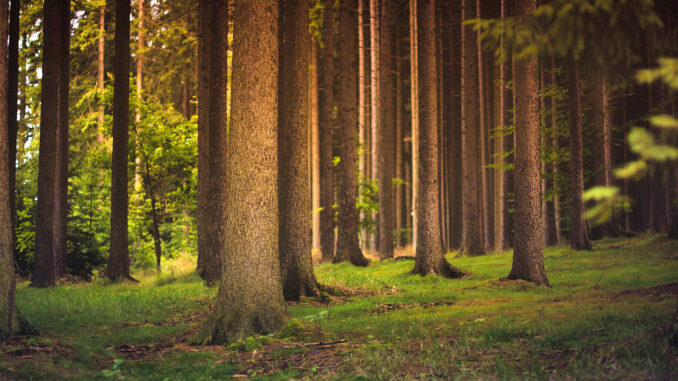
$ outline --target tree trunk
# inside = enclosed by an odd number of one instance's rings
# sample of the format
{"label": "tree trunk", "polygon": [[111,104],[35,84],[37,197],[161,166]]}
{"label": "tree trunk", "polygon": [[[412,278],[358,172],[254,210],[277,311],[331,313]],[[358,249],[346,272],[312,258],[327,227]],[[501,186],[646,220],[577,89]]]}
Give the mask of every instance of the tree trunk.
{"label": "tree trunk", "polygon": [[[500,195],[497,206],[498,210],[498,219],[496,229],[497,238],[495,240],[496,250],[501,253],[509,246],[508,214],[508,173],[506,170],[506,154],[510,148],[507,145],[508,138],[505,134],[504,129],[509,124],[508,105],[508,101],[509,97],[507,89],[508,73],[508,63],[502,61],[499,65],[499,124],[501,131],[500,143],[498,145],[499,150],[497,156],[499,171],[497,184],[497,188]],[[501,0],[501,19],[505,20],[507,7],[506,0]],[[501,41],[501,46],[504,50],[504,37],[502,34]]]}
{"label": "tree trunk", "polygon": [[461,2],[454,0],[451,3],[451,25],[448,40],[452,42],[450,47],[451,59],[451,95],[451,118],[450,145],[448,149],[450,168],[450,225],[451,232],[449,249],[458,250],[461,245],[463,221],[462,216],[462,148],[461,143],[462,139],[461,128],[462,124],[461,107],[461,44],[460,38],[461,34]]}
{"label": "tree trunk", "polygon": [[[0,340],[4,340],[19,330],[19,320],[15,302],[15,274],[14,255],[12,237],[12,218],[9,192],[13,189],[10,179],[10,169],[8,165],[0,165]],[[10,147],[13,143],[10,139],[9,128],[7,124],[9,119],[7,102],[0,102],[0,157],[8,158],[10,154]],[[0,6],[0,41],[7,41],[8,35],[8,1],[1,1]],[[3,59],[0,63],[0,99],[8,99],[8,68],[7,61]],[[7,43],[0,45],[0,57],[7,57],[8,51]],[[16,1],[12,1],[13,8]]]}
{"label": "tree trunk", "polygon": [[411,104],[411,110],[412,120],[411,125],[412,137],[411,142],[412,146],[412,158],[411,163],[412,171],[411,204],[412,209],[413,249],[416,253],[417,243],[417,233],[418,225],[417,220],[418,186],[419,178],[418,174],[419,160],[419,139],[418,135],[419,127],[419,113],[418,109],[419,105],[418,96],[418,81],[417,77],[418,73],[417,44],[417,0],[409,0],[410,16],[410,64]]}
{"label": "tree trunk", "polygon": [[7,98],[9,153],[9,187],[10,210],[12,222],[12,234],[13,242],[17,241],[15,232],[17,220],[16,211],[16,170],[18,121],[17,117],[18,83],[19,69],[18,65],[19,53],[20,9],[20,0],[11,0],[9,22],[8,69],[8,83]]}
{"label": "tree trunk", "polygon": [[570,62],[568,69],[568,88],[569,128],[570,134],[569,138],[570,156],[570,200],[571,220],[570,243],[573,250],[590,250],[591,246],[588,235],[584,213],[585,213],[585,207],[582,198],[584,187],[583,170],[582,125],[580,110],[580,97],[578,68],[574,62]]}
{"label": "tree trunk", "polygon": [[149,166],[149,160],[145,156],[144,160],[144,164],[146,179],[145,178],[147,194],[151,202],[152,232],[154,243],[154,250],[156,258],[156,269],[157,273],[161,273],[161,267],[162,247],[159,226],[160,223],[158,213],[156,206],[157,202],[156,197],[156,193],[153,184]]}
{"label": "tree trunk", "polygon": [[58,106],[57,144],[56,161],[55,196],[54,223],[54,242],[58,276],[66,274],[67,238],[68,192],[69,133],[69,105],[70,73],[70,1],[62,1],[60,13],[61,23],[61,40],[59,70],[58,79],[59,83]]}
{"label": "tree trunk", "polygon": [[320,147],[319,114],[318,81],[319,75],[318,65],[319,45],[315,39],[312,43],[310,78],[309,82],[310,90],[310,111],[311,145],[312,208],[312,245],[313,251],[320,252],[321,246],[321,222],[319,210],[321,206],[320,201],[321,177]]}
{"label": "tree trunk", "polygon": [[397,14],[396,3],[391,1],[382,1],[379,16],[379,65],[378,69],[379,95],[379,124],[376,125],[377,137],[373,154],[376,160],[379,184],[378,245],[379,255],[381,259],[393,258],[393,236],[394,214],[393,191],[395,134],[395,80],[394,75],[395,69],[393,60],[394,54],[393,48],[395,23]]}
{"label": "tree trunk", "polygon": [[[556,240],[554,244],[560,244],[562,241],[561,234],[562,230],[561,225],[561,209],[561,197],[557,194],[553,197],[553,202],[555,225],[555,234]],[[555,128],[558,124],[558,104],[555,91],[553,91],[550,98],[552,114],[551,115],[551,125]],[[554,88],[558,87],[557,75],[556,72],[557,70],[555,57],[551,57],[551,83]],[[552,140],[553,149],[557,151],[560,147],[561,143],[558,134],[554,132]],[[559,162],[554,162],[552,167],[553,178],[557,179],[560,173]],[[555,180],[553,184],[555,187]]]}
{"label": "tree trunk", "polygon": [[418,51],[419,111],[419,180],[417,213],[418,212],[417,244],[415,260],[414,273],[422,275],[436,274],[452,278],[464,277],[467,273],[451,266],[444,256],[441,243],[441,229],[439,215],[439,185],[438,152],[439,148],[438,129],[438,107],[436,54],[435,11],[435,0],[417,0],[417,20],[418,30],[417,37]]}
{"label": "tree trunk", "polygon": [[[542,162],[542,166],[544,175],[542,179],[542,215],[544,223],[544,246],[550,246],[558,244],[558,240],[556,224],[555,204],[554,199],[547,200],[546,195],[548,191],[553,190],[554,186],[554,177],[557,172],[557,167],[556,162]],[[549,112],[545,112],[544,124],[549,126],[552,139],[549,139],[549,133],[546,134],[542,146],[553,145],[552,149],[557,151],[557,147],[551,143],[557,140],[556,121],[552,116],[557,112],[553,103],[549,102],[546,97],[541,97],[540,100],[542,109]],[[542,91],[546,90],[546,86],[553,87],[554,84],[548,81],[547,78],[552,78],[547,72],[542,62],[541,67],[541,76]]]}
{"label": "tree trunk", "polygon": [[[484,248],[490,250],[491,230],[490,226],[491,222],[489,213],[490,207],[490,200],[488,191],[490,186],[489,181],[489,174],[487,169],[489,154],[488,135],[489,127],[488,112],[486,71],[485,62],[485,55],[482,49],[480,38],[480,30],[478,30],[476,39],[477,47],[477,61],[478,85],[479,113],[479,147],[480,159],[479,163],[480,183],[480,202],[481,218],[480,223]],[[479,20],[482,17],[481,0],[476,0],[476,16]]]}
{"label": "tree trunk", "polygon": [[[507,279],[521,279],[544,285],[549,285],[544,266],[543,251],[543,229],[541,211],[540,174],[539,95],[539,89],[536,79],[537,57],[515,62],[514,84],[516,95],[516,129],[515,176],[516,180],[515,217],[515,244],[512,267]],[[517,0],[515,10],[518,15],[530,15],[536,10],[536,0]]]}
{"label": "tree trunk", "polygon": [[98,123],[97,140],[98,144],[102,145],[106,142],[103,134],[105,113],[103,100],[105,85],[104,87],[105,75],[105,11],[105,4],[99,10],[99,32],[97,52],[98,52],[97,65],[97,85],[99,101],[98,118]]}
{"label": "tree trunk", "polygon": [[335,33],[333,9],[333,0],[325,0],[325,15],[323,23],[323,47],[319,61],[319,115],[321,176],[320,197],[321,252],[323,261],[330,261],[334,258],[335,244],[334,219],[334,187],[333,172],[334,168],[333,157],[334,103],[334,37]]}
{"label": "tree trunk", "polygon": [[[228,145],[229,158],[226,173],[218,172],[221,184],[228,178],[223,208],[230,213],[224,231],[226,237],[218,298],[213,311],[197,336],[200,342],[219,344],[239,340],[254,334],[269,334],[277,331],[285,325],[288,317],[283,297],[280,273],[278,240],[279,224],[277,184],[278,180],[278,56],[278,24],[279,6],[277,0],[238,3],[234,18],[234,30],[232,73],[232,109]],[[225,32],[224,13],[214,12],[220,34]],[[225,0],[218,8],[226,9]]]}
{"label": "tree trunk", "polygon": [[[370,176],[371,180],[380,180],[380,171],[378,147],[379,143],[381,127],[380,94],[380,88],[381,82],[379,77],[380,73],[380,66],[379,62],[380,56],[379,52],[381,47],[379,42],[380,36],[379,28],[380,24],[380,0],[370,0],[370,81],[371,85],[370,89],[371,129],[371,144],[370,148],[371,156],[371,171]],[[371,217],[376,223],[375,230],[370,239],[370,248],[378,252],[379,250],[379,212],[373,212]]]}
{"label": "tree trunk", "polygon": [[130,11],[130,0],[116,0],[114,77],[113,124],[112,132],[113,138],[112,170],[111,175],[111,229],[110,250],[105,273],[108,278],[114,280],[122,280],[130,277],[129,267],[128,230],[128,151],[129,129],[129,75],[130,57],[129,53],[130,25],[129,17]]}
{"label": "tree trunk", "polygon": [[207,272],[210,272],[210,282],[220,279],[214,275],[219,274],[220,270],[215,272],[213,268],[214,264],[206,258],[210,258],[208,232],[211,223],[209,219],[209,153],[209,120],[210,110],[209,106],[210,100],[209,92],[210,88],[210,61],[212,41],[210,17],[212,13],[212,3],[207,1],[198,1],[198,8],[198,121],[198,176],[196,210],[197,218],[197,235],[198,247],[197,272],[202,279],[206,279]]}
{"label": "tree trunk", "polygon": [[41,98],[40,129],[38,176],[36,228],[35,246],[36,250],[33,270],[31,280],[31,284],[38,287],[46,287],[55,285],[59,275],[59,270],[55,248],[55,230],[56,187],[58,116],[59,81],[61,34],[62,27],[60,2],[55,0],[46,0],[44,4],[43,45],[42,91]]}
{"label": "tree trunk", "polygon": [[402,71],[403,66],[401,58],[403,54],[401,36],[401,28],[396,23],[395,28],[395,47],[394,45],[396,59],[395,66],[395,127],[396,131],[394,145],[395,143],[395,178],[399,180],[394,189],[395,225],[394,227],[396,232],[395,243],[398,247],[404,246],[405,238],[403,232],[403,228],[405,224],[403,220],[403,211],[405,207],[403,187],[408,186],[403,183],[404,174],[403,147],[403,113],[404,109],[403,98],[403,88]]}
{"label": "tree trunk", "polygon": [[280,57],[278,126],[279,130],[278,147],[279,160],[278,189],[280,212],[280,248],[279,248],[283,290],[283,294],[286,300],[298,300],[304,296],[314,296],[318,294],[317,282],[314,275],[311,254],[311,243],[308,228],[308,209],[310,204],[308,174],[308,77],[310,43],[308,28],[309,7],[307,0],[282,0],[281,4]]}
{"label": "tree trunk", "polygon": [[228,155],[228,141],[227,112],[228,104],[227,95],[228,7],[227,0],[212,3],[211,22],[212,43],[210,48],[209,107],[208,125],[209,153],[209,201],[207,234],[208,238],[204,277],[206,285],[213,285],[219,280],[223,271],[223,261],[226,244],[223,229],[228,223],[230,211],[224,208],[224,201],[227,197],[227,186],[228,178],[223,175],[227,173],[230,159]]}
{"label": "tree trunk", "polygon": [[369,262],[363,255],[358,242],[356,199],[357,195],[356,163],[357,123],[357,41],[357,19],[356,15],[357,5],[357,0],[340,0],[340,8],[337,41],[338,53],[336,78],[337,118],[337,130],[339,161],[337,166],[338,180],[338,233],[336,253],[334,258],[334,262],[348,261],[357,266],[366,266]]}
{"label": "tree trunk", "polygon": [[[481,221],[481,196],[480,165],[481,159],[479,150],[480,138],[480,125],[478,103],[479,99],[478,92],[478,67],[477,34],[470,25],[462,25],[462,86],[461,90],[462,96],[462,143],[463,187],[462,191],[463,197],[463,213],[464,224],[462,238],[462,248],[464,253],[471,255],[479,255],[485,252],[482,236]],[[465,21],[476,17],[476,0],[462,0],[462,20]]]}

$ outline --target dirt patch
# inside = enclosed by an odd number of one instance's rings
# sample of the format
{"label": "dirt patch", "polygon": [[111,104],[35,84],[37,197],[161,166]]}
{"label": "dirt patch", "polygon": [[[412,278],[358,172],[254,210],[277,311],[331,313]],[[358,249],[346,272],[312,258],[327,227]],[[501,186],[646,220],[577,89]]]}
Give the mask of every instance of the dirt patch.
{"label": "dirt patch", "polygon": [[111,347],[112,350],[122,355],[125,359],[130,360],[141,360],[146,359],[150,357],[155,357],[165,352],[174,346],[171,344],[166,344],[162,343],[151,346],[149,345],[138,345],[124,344],[113,347]]}
{"label": "dirt patch", "polygon": [[649,288],[624,290],[617,293],[612,296],[617,299],[635,295],[641,296],[652,297],[658,297],[664,295],[678,295],[678,282],[674,282]]}
{"label": "dirt patch", "polygon": [[372,314],[376,314],[388,312],[398,310],[404,309],[408,309],[420,307],[427,308],[438,306],[447,306],[455,304],[449,301],[436,301],[434,302],[424,303],[402,304],[390,303],[378,305],[377,307],[368,310],[368,313]]}
{"label": "dirt patch", "polygon": [[8,357],[20,360],[28,360],[33,361],[39,359],[49,359],[71,357],[71,351],[65,346],[51,339],[28,336],[12,336],[0,345],[0,349],[3,354]]}

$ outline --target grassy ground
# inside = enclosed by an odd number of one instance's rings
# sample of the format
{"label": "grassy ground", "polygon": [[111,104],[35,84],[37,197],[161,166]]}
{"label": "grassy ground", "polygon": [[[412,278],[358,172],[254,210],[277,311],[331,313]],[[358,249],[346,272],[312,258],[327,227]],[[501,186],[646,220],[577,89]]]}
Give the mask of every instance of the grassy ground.
{"label": "grassy ground", "polygon": [[0,379],[45,379],[206,380],[242,377],[276,379],[302,378],[317,379],[415,379],[419,378],[472,379],[669,379],[678,377],[678,242],[652,236],[599,241],[593,252],[573,252],[563,246],[546,250],[546,266],[552,289],[521,282],[499,281],[510,269],[511,257],[508,253],[471,258],[448,257],[454,265],[471,271],[472,275],[462,281],[409,275],[413,262],[409,260],[387,261],[359,269],[345,264],[316,266],[318,281],[356,295],[327,297],[290,305],[290,314],[295,318],[282,335],[255,338],[229,346],[192,347],[187,340],[204,319],[217,290],[204,288],[196,276],[178,271],[156,277],[145,277],[141,284],[106,285],[101,281],[42,290],[19,285],[16,298],[22,314],[40,331],[40,335],[17,338],[1,346]]}

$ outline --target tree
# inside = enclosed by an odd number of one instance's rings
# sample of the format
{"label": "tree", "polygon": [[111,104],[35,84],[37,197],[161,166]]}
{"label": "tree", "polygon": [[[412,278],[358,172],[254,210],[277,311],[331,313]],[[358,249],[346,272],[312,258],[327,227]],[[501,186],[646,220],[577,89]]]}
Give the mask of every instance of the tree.
{"label": "tree", "polygon": [[[198,253],[197,264],[197,272],[204,280],[207,276],[207,272],[215,265],[208,263],[211,256],[207,234],[210,225],[209,216],[209,119],[210,59],[210,54],[212,43],[211,27],[212,1],[199,1],[197,6],[198,10],[198,140],[198,174],[197,197],[196,201]],[[213,276],[208,277],[212,280]]]}
{"label": "tree", "polygon": [[[480,125],[478,107],[479,96],[478,91],[478,62],[477,35],[471,25],[462,25],[462,34],[462,149],[463,176],[462,195],[462,213],[464,221],[462,236],[462,251],[470,255],[479,255],[484,253],[481,230],[480,209],[480,192],[479,170],[480,157],[479,153]],[[465,21],[476,17],[476,0],[462,0],[462,20]]]}
{"label": "tree", "polygon": [[10,204],[12,223],[12,231],[13,237],[15,236],[16,222],[16,170],[17,146],[16,148],[18,127],[17,113],[19,62],[20,3],[20,0],[11,0],[9,21],[8,70],[8,91],[7,95],[8,115],[9,161],[8,159],[10,182]]}
{"label": "tree", "polygon": [[42,89],[41,98],[39,166],[38,173],[38,200],[36,221],[35,256],[31,284],[37,287],[46,287],[55,285],[60,271],[55,244],[55,233],[57,228],[55,219],[57,178],[57,144],[59,107],[59,79],[61,47],[62,19],[61,2],[56,0],[47,0],[44,4]]}
{"label": "tree", "polygon": [[356,200],[357,194],[357,182],[356,167],[357,155],[356,151],[357,135],[357,76],[358,72],[356,51],[357,45],[357,13],[357,0],[340,0],[340,9],[338,21],[337,49],[339,53],[336,63],[336,75],[337,133],[339,160],[337,167],[338,199],[339,208],[338,213],[338,232],[336,253],[333,262],[348,261],[357,266],[366,266],[369,262],[363,255],[359,245],[358,237]]}
{"label": "tree", "polygon": [[310,40],[307,25],[309,10],[308,0],[283,0],[281,4],[280,37],[279,107],[278,138],[279,160],[278,188],[280,213],[279,223],[280,239],[280,263],[282,275],[283,293],[286,300],[298,300],[303,296],[313,296],[318,294],[317,283],[313,270],[311,254],[311,243],[308,228],[308,210],[310,203],[310,196],[308,172],[308,75]]}
{"label": "tree", "polygon": [[418,80],[419,88],[419,167],[418,172],[419,180],[417,212],[417,242],[414,273],[422,275],[436,274],[452,278],[464,277],[467,273],[451,266],[444,257],[441,241],[441,229],[439,217],[439,196],[438,158],[439,154],[438,127],[437,79],[435,17],[435,0],[417,0],[417,10]]}
{"label": "tree", "polygon": [[323,261],[330,261],[334,257],[335,247],[334,220],[334,182],[333,177],[334,165],[333,148],[334,110],[334,45],[335,31],[333,9],[334,0],[325,0],[322,36],[322,48],[319,61],[319,103],[318,109],[319,115],[320,147],[320,206],[321,252]]}
{"label": "tree", "polygon": [[375,149],[373,153],[377,166],[376,172],[379,180],[378,247],[380,258],[393,258],[393,240],[394,210],[393,187],[395,148],[395,79],[394,50],[393,52],[395,25],[397,14],[397,2],[391,1],[382,1],[379,14],[379,58],[378,62],[379,100],[379,123],[375,126],[377,138],[375,142]]}
{"label": "tree", "polygon": [[[19,320],[15,302],[15,277],[14,254],[12,238],[12,223],[10,199],[10,192],[13,188],[10,183],[10,173],[8,165],[0,165],[0,340],[4,340],[19,329]],[[9,138],[8,113],[7,102],[0,102],[0,161],[9,160],[11,142]],[[0,1],[0,41],[7,41],[8,33],[8,25],[9,1]],[[7,99],[8,95],[8,67],[6,59],[1,59],[0,64],[0,98]],[[8,45],[4,43],[0,45],[0,57],[7,57],[8,51]]]}
{"label": "tree", "polygon": [[[515,202],[515,243],[512,268],[507,279],[521,279],[541,284],[548,285],[544,266],[543,253],[543,230],[541,210],[540,178],[539,89],[536,79],[537,65],[537,58],[533,57],[522,60],[516,60],[515,65],[514,82],[516,97],[516,126],[515,177],[516,181]],[[517,0],[515,4],[516,16],[532,14],[536,8],[536,0]]]}
{"label": "tree", "polygon": [[277,140],[278,108],[278,22],[279,16],[278,0],[238,3],[234,18],[232,104],[232,110],[228,144],[229,158],[226,169],[227,189],[224,207],[230,213],[224,229],[225,243],[220,284],[217,302],[210,316],[198,335],[198,341],[205,343],[221,343],[235,341],[256,333],[265,334],[275,332],[284,326],[288,317],[283,297],[280,273],[278,240],[279,226],[277,183],[278,179],[278,144]]}
{"label": "tree", "polygon": [[130,279],[130,271],[128,239],[128,158],[129,120],[129,79],[130,59],[129,55],[130,23],[129,19],[130,9],[130,0],[116,0],[114,76],[113,125],[112,131],[113,141],[111,183],[111,223],[110,250],[105,273],[110,280],[119,280]]}

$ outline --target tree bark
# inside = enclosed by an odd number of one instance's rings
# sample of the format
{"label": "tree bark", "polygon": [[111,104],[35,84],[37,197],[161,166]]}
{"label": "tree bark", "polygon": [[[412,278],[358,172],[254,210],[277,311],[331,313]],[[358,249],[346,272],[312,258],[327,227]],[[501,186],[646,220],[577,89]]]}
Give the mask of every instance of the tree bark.
{"label": "tree bark", "polygon": [[105,143],[105,139],[103,134],[105,113],[103,100],[105,85],[104,87],[105,75],[105,11],[105,4],[99,10],[99,33],[97,51],[98,56],[97,59],[97,85],[99,101],[98,118],[97,142],[101,145]]}
{"label": "tree bark", "polygon": [[338,151],[340,159],[337,167],[338,179],[338,230],[337,245],[334,262],[348,261],[357,266],[366,266],[369,262],[363,255],[358,242],[356,199],[357,195],[356,163],[357,123],[357,76],[358,72],[357,61],[357,18],[356,14],[357,6],[357,0],[340,0],[340,10],[338,22],[337,48],[339,52],[337,62],[337,71],[336,75],[337,125]]}
{"label": "tree bark", "polygon": [[[508,138],[505,134],[504,130],[509,123],[508,106],[508,101],[509,97],[507,89],[508,73],[508,63],[502,61],[499,65],[499,125],[502,130],[500,141],[498,145],[499,151],[497,155],[499,170],[497,185],[498,191],[500,195],[497,206],[499,211],[497,224],[495,232],[497,236],[495,240],[496,250],[501,253],[510,246],[508,236],[510,232],[507,228],[508,224],[508,173],[505,168],[506,164],[506,154],[509,148],[507,145]],[[506,0],[501,0],[501,20],[505,20],[506,16]],[[504,37],[502,34],[501,41],[502,51],[504,48]]]}
{"label": "tree bark", "polygon": [[[462,96],[462,137],[463,195],[463,212],[464,224],[462,236],[462,249],[464,253],[471,255],[480,255],[485,253],[481,225],[481,182],[479,176],[481,159],[479,150],[480,138],[480,125],[478,103],[479,99],[478,92],[478,67],[477,34],[470,25],[462,25],[462,86],[461,90]],[[465,21],[476,17],[476,0],[462,0],[462,20]]]}
{"label": "tree bark", "polygon": [[404,174],[403,145],[403,135],[404,131],[403,124],[403,113],[404,109],[403,94],[403,82],[402,78],[403,62],[402,57],[403,55],[401,29],[397,23],[395,29],[395,77],[395,127],[396,131],[394,145],[395,143],[395,178],[399,180],[394,190],[395,223],[394,227],[396,232],[395,243],[396,247],[402,247],[406,241],[406,237],[403,233],[403,228],[405,225],[403,213],[405,206],[404,193],[403,188],[407,185],[403,182]]}
{"label": "tree bark", "polygon": [[114,280],[122,280],[130,277],[130,270],[128,240],[128,151],[129,129],[129,75],[130,57],[129,52],[130,30],[130,0],[116,0],[115,37],[114,74],[113,125],[112,131],[113,143],[111,183],[111,229],[110,250],[105,273],[108,278]]}
{"label": "tree bark", "polygon": [[223,0],[212,3],[211,22],[212,43],[210,48],[209,107],[208,125],[209,153],[209,208],[207,212],[208,224],[207,228],[208,246],[205,262],[204,280],[207,285],[213,285],[219,280],[223,271],[223,264],[224,252],[226,245],[223,228],[228,222],[231,212],[224,207],[224,201],[227,197],[227,187],[228,177],[223,176],[228,172],[230,158],[228,154],[228,140],[227,111],[228,105],[227,94],[228,2]]}
{"label": "tree bark", "polygon": [[[230,212],[224,231],[226,237],[219,291],[216,305],[197,337],[199,342],[219,344],[239,340],[254,334],[270,334],[285,326],[288,316],[283,297],[279,261],[279,223],[277,186],[278,178],[278,79],[279,48],[278,37],[279,5],[277,0],[238,3],[234,18],[233,58],[232,109],[228,145],[229,159],[225,174],[218,171],[221,183],[228,178],[224,209]],[[215,11],[220,24],[224,15]]]}
{"label": "tree bark", "polygon": [[395,144],[395,102],[394,53],[393,49],[395,24],[397,12],[397,3],[390,1],[382,1],[379,14],[379,74],[378,78],[379,86],[379,123],[376,127],[377,137],[373,154],[376,160],[379,184],[378,245],[379,255],[381,259],[393,258],[393,241],[394,209],[393,188]]}
{"label": "tree bark", "polygon": [[[15,272],[12,230],[12,210],[10,200],[10,192],[13,188],[10,182],[10,167],[6,165],[0,165],[0,340],[4,340],[19,330],[19,320],[15,302]],[[10,139],[8,120],[9,120],[7,102],[0,102],[0,158],[6,161],[10,154],[10,147],[13,143]],[[1,1],[0,6],[0,41],[7,41],[8,35],[8,25],[9,1]],[[0,63],[0,99],[8,99],[8,63],[4,58]],[[8,57],[8,45],[3,43],[0,47],[0,57]]]}
{"label": "tree bark", "polygon": [[320,252],[321,248],[321,222],[319,210],[321,206],[320,201],[321,179],[320,145],[319,114],[319,91],[318,87],[319,71],[318,65],[319,45],[315,39],[312,43],[310,78],[309,82],[310,90],[310,111],[311,145],[312,199],[312,247],[314,252]]}
{"label": "tree bark", "polygon": [[571,220],[570,243],[573,250],[590,250],[591,246],[588,235],[584,213],[585,207],[582,198],[584,187],[583,170],[582,125],[580,110],[580,97],[578,68],[574,62],[569,62],[568,73],[568,91],[569,125],[570,137],[569,135],[570,158],[570,200]]}
{"label": "tree bark", "polygon": [[61,24],[59,68],[58,80],[59,84],[58,97],[58,112],[56,166],[54,224],[54,242],[58,276],[66,275],[67,239],[68,195],[69,132],[69,101],[70,79],[70,7],[70,1],[61,1],[60,14]]}
{"label": "tree bark", "polygon": [[414,273],[422,275],[436,274],[452,278],[464,277],[467,273],[451,266],[444,256],[441,243],[441,229],[439,215],[439,209],[440,205],[438,155],[439,148],[438,121],[439,116],[438,109],[435,18],[435,0],[417,0],[417,19],[418,31],[417,35],[418,55],[419,108],[419,180],[417,213],[418,211],[417,245],[415,259]]}
{"label": "tree bark", "polygon": [[214,271],[214,264],[205,258],[211,258],[208,235],[208,231],[211,224],[209,220],[209,153],[209,141],[210,65],[210,61],[212,42],[211,16],[212,12],[212,2],[204,0],[198,2],[198,112],[198,176],[196,210],[197,218],[197,235],[198,247],[197,272],[202,279],[206,279],[209,271],[210,282],[220,279],[214,275],[220,273],[220,265],[217,266],[218,271]]}
{"label": "tree bark", "polygon": [[[521,279],[544,285],[549,285],[544,266],[543,251],[543,228],[541,210],[540,177],[539,88],[536,80],[537,58],[531,58],[523,61],[516,61],[515,66],[514,81],[516,96],[516,139],[515,166],[516,170],[515,215],[515,244],[512,267],[507,279]],[[536,10],[536,0],[517,0],[515,10],[518,15],[530,15]]]}
{"label": "tree bark", "polygon": [[[380,136],[381,127],[380,95],[380,88],[381,82],[379,77],[380,73],[380,66],[379,62],[380,56],[379,52],[381,47],[379,42],[380,36],[379,28],[380,24],[380,0],[370,0],[370,86],[371,132],[370,146],[371,158],[371,170],[370,179],[379,181],[380,177],[380,171],[378,147]],[[373,212],[371,217],[376,223],[375,230],[370,239],[370,248],[378,252],[379,250],[379,212]]]}
{"label": "tree bark", "polygon": [[[366,181],[369,177],[367,170],[367,142],[366,135],[368,126],[367,115],[367,104],[368,90],[366,84],[367,80],[368,54],[368,47],[365,39],[366,33],[369,35],[369,30],[366,30],[371,24],[368,17],[369,12],[369,0],[359,0],[358,5],[358,91],[358,134],[359,156],[358,161],[359,181]],[[365,244],[367,236],[367,230],[360,230],[361,246],[365,249]],[[364,220],[366,216],[363,210],[360,213],[360,220]]]}
{"label": "tree bark", "polygon": [[[481,231],[484,248],[491,251],[492,249],[490,244],[491,238],[490,200],[489,193],[490,186],[489,177],[489,170],[487,169],[489,154],[489,141],[488,134],[489,130],[488,105],[487,97],[488,83],[486,79],[485,55],[482,49],[480,38],[480,30],[478,30],[476,39],[477,47],[478,96],[479,102],[479,147],[480,159],[479,163],[480,183],[480,205]],[[483,17],[482,12],[482,0],[476,0],[476,17],[479,19]]]}
{"label": "tree bark", "polygon": [[417,44],[417,0],[409,0],[410,18],[410,73],[411,95],[411,112],[412,120],[411,125],[412,137],[411,141],[412,153],[411,165],[412,169],[411,204],[412,209],[413,249],[416,253],[417,243],[417,233],[418,225],[417,220],[418,186],[419,178],[418,174],[419,150],[419,139],[418,135],[419,127],[419,110],[418,91]]}
{"label": "tree bark", "polygon": [[[546,200],[546,193],[554,188],[554,179],[557,172],[557,162],[542,162],[542,166],[544,174],[542,181],[542,215],[544,223],[544,246],[550,246],[558,244],[558,232],[556,224],[555,199]],[[546,134],[542,146],[552,145],[552,150],[557,150],[557,146],[553,144],[557,139],[557,119],[552,117],[556,112],[555,104],[544,97],[540,97],[541,107],[547,111],[544,124],[549,124],[551,139],[549,139],[549,134]],[[541,65],[541,75],[542,91],[549,87],[553,88],[554,84],[549,80],[553,78],[548,75],[543,63]]]}
{"label": "tree bark", "polygon": [[450,168],[450,226],[451,231],[449,248],[455,250],[459,249],[461,245],[463,221],[462,216],[462,139],[461,128],[462,124],[461,107],[461,44],[460,38],[461,34],[461,3],[455,0],[450,2],[451,10],[451,25],[448,40],[452,42],[450,47],[451,61],[451,100],[450,145],[448,149]]}
{"label": "tree bark", "polygon": [[16,225],[17,221],[16,210],[16,170],[18,121],[17,117],[18,83],[19,69],[18,65],[19,53],[20,9],[20,0],[11,0],[11,4],[9,10],[9,32],[8,59],[7,63],[8,67],[8,83],[7,98],[9,153],[9,187],[10,210],[12,222],[12,232],[13,242],[16,242]]}
{"label": "tree bark", "polygon": [[318,294],[317,282],[314,275],[311,254],[311,243],[308,228],[308,209],[311,202],[308,177],[308,75],[310,44],[308,29],[309,6],[307,0],[281,0],[280,57],[278,126],[279,130],[278,147],[279,160],[278,189],[280,208],[280,245],[279,250],[283,289],[283,294],[286,300],[298,300],[304,296],[314,296]]}
{"label": "tree bark", "polygon": [[33,271],[31,278],[31,284],[38,287],[46,287],[55,285],[59,275],[59,265],[55,248],[55,222],[57,166],[57,144],[58,124],[59,75],[61,47],[61,33],[62,27],[60,2],[55,0],[47,0],[44,4],[43,39],[43,56],[40,131],[38,175],[38,193],[35,242],[36,250]]}
{"label": "tree bark", "polygon": [[334,215],[334,185],[333,172],[334,168],[333,159],[333,133],[335,121],[334,116],[334,37],[335,33],[333,9],[333,0],[325,0],[325,15],[323,23],[323,47],[319,61],[319,115],[321,176],[320,193],[320,200],[321,210],[320,214],[321,236],[321,252],[323,261],[330,261],[334,258],[335,246]]}

